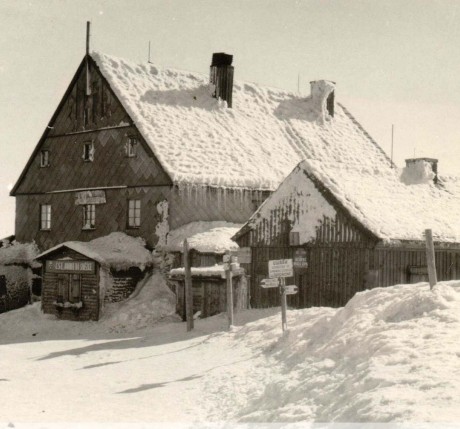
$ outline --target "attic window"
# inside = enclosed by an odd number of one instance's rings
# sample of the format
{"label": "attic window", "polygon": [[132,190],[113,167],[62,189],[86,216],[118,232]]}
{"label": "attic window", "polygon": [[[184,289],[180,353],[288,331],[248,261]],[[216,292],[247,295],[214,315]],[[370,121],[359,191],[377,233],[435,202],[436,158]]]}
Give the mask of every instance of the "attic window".
{"label": "attic window", "polygon": [[40,167],[47,167],[50,165],[49,162],[49,150],[42,150],[40,154]]}
{"label": "attic window", "polygon": [[129,157],[135,157],[136,155],[137,143],[137,139],[134,137],[129,137],[126,146],[126,156]]}
{"label": "attic window", "polygon": [[92,162],[94,159],[94,146],[92,142],[90,143],[84,143],[83,150],[83,157],[82,157],[85,162]]}

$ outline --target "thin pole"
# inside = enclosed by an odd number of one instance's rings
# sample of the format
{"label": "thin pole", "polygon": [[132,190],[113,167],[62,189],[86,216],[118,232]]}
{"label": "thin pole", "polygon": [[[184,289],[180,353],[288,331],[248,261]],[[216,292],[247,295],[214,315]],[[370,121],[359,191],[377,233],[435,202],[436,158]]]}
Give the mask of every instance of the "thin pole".
{"label": "thin pole", "polygon": [[151,43],[149,40],[148,53],[148,63],[151,63]]}
{"label": "thin pole", "polygon": [[284,333],[287,329],[287,306],[285,286],[285,279],[286,278],[282,277],[280,278],[281,284],[280,288],[281,296],[281,309],[282,325],[282,329]]}
{"label": "thin pole", "polygon": [[186,314],[187,328],[187,332],[191,331],[194,327],[193,314],[193,292],[191,270],[190,264],[189,249],[187,239],[184,239],[183,246],[184,269],[185,271],[185,302]]}
{"label": "thin pole", "polygon": [[392,129],[391,146],[391,168],[393,168],[393,156],[394,140],[394,124],[392,124]]}
{"label": "thin pole", "polygon": [[435,254],[433,241],[432,234],[432,229],[425,229],[426,247],[426,252],[428,272],[429,277],[430,289],[432,289],[434,285],[436,285],[437,281],[437,277],[435,263]]}
{"label": "thin pole", "polygon": [[229,252],[227,252],[224,259],[225,259],[224,263],[226,263],[225,268],[226,283],[227,299],[227,315],[228,319],[229,329],[233,326],[234,322],[233,309],[233,286],[232,281],[231,260],[231,256]]}
{"label": "thin pole", "polygon": [[298,83],[297,81],[298,86],[297,84],[298,88],[296,89],[298,89],[298,93],[300,96],[300,73],[298,73]]}
{"label": "thin pole", "polygon": [[86,39],[86,55],[88,55],[90,50],[90,21],[87,21]]}

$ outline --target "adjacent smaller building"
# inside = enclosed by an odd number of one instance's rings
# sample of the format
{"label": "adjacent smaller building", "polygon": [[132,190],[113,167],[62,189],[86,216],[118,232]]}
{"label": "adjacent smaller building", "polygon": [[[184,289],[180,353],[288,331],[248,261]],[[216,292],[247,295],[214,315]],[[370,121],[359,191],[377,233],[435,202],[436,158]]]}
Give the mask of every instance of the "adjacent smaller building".
{"label": "adjacent smaller building", "polygon": [[106,236],[87,242],[68,241],[54,247],[38,255],[36,259],[42,263],[42,309],[45,313],[54,314],[59,318],[69,320],[99,320],[105,303],[124,300],[133,292],[139,282],[152,267],[152,255],[145,247],[145,242],[140,238],[134,238],[120,232],[115,232]]}
{"label": "adjacent smaller building", "polygon": [[251,305],[255,307],[279,306],[278,291],[260,288],[260,281],[268,275],[268,260],[293,258],[295,276],[287,282],[299,286],[299,293],[288,298],[288,304],[297,307],[326,306],[343,306],[358,291],[375,287],[427,281],[427,269],[424,230],[432,229],[435,245],[438,280],[460,279],[460,178],[437,175],[437,161],[429,158],[407,160],[406,168],[399,170],[387,162],[378,166],[372,163],[368,147],[363,146],[362,157],[354,162],[335,162],[312,159],[302,161],[238,232],[234,237],[240,246],[251,246],[252,262],[248,270],[251,277]]}

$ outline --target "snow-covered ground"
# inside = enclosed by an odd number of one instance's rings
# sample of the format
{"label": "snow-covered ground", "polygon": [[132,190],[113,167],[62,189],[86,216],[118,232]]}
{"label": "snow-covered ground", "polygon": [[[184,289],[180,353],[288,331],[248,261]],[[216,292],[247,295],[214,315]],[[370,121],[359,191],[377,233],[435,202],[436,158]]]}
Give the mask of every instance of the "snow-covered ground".
{"label": "snow-covered ground", "polygon": [[[146,317],[153,307],[139,307],[147,295],[140,293],[124,305],[118,304],[117,311],[109,311],[101,322],[79,322],[59,321],[40,312],[38,304],[0,315],[0,427],[20,427],[28,422],[39,422],[44,429],[49,422],[223,422],[445,422],[455,427],[460,418],[460,281],[439,283],[432,292],[426,283],[380,288],[359,293],[342,309],[318,308],[288,311],[289,331],[283,336],[278,308],[263,310],[248,310],[236,314],[236,326],[228,332],[224,315],[196,321],[195,330],[187,334],[184,324],[165,310],[164,319]],[[161,308],[168,309],[168,292],[157,293],[165,299]]]}

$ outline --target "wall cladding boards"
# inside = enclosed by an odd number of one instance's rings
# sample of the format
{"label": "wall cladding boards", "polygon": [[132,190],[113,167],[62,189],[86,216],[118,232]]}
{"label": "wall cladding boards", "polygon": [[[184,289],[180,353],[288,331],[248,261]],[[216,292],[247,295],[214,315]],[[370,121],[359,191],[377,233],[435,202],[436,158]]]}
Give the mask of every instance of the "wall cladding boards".
{"label": "wall cladding boards", "polygon": [[[71,240],[86,241],[109,234],[115,231],[122,231],[132,236],[141,236],[146,239],[148,245],[152,247],[156,244],[155,228],[160,218],[157,209],[157,204],[167,198],[169,193],[169,187],[154,187],[130,188],[106,190],[106,204],[96,204],[96,228],[91,230],[83,230],[83,206],[75,204],[75,192],[18,196],[16,198],[16,239],[21,242],[25,242],[35,240],[40,249],[44,250],[63,242]],[[128,199],[141,199],[141,223],[139,228],[128,228]],[[51,204],[51,231],[39,231],[40,204]]]}
{"label": "wall cladding boards", "polygon": [[200,187],[180,188],[174,187],[171,192],[169,217],[170,229],[174,229],[185,224],[196,221],[207,221],[224,220],[228,222],[239,223],[245,223],[253,213],[257,207],[267,198],[270,192],[263,191],[245,190],[237,191],[229,189],[223,189],[204,187]]}

